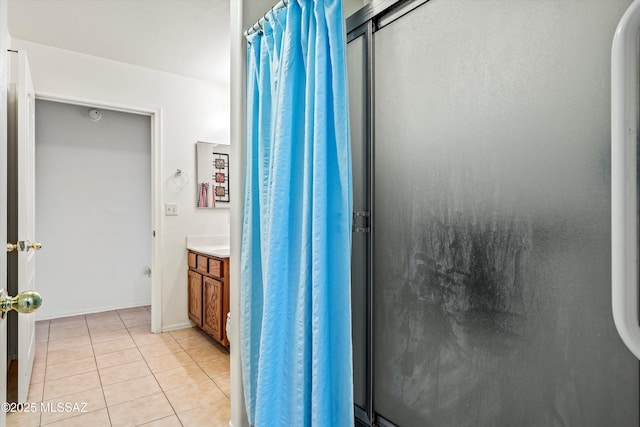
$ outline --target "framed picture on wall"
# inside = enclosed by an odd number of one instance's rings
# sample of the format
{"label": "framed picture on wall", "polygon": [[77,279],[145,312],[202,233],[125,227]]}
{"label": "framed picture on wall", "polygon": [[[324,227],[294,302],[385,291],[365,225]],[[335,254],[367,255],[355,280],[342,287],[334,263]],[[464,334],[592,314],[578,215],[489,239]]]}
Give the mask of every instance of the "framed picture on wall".
{"label": "framed picture on wall", "polygon": [[229,207],[230,198],[229,165],[229,145],[212,143],[199,141],[196,145],[197,192],[196,197],[197,208],[214,208]]}
{"label": "framed picture on wall", "polygon": [[229,193],[229,155],[227,154],[217,152],[213,152],[214,160],[215,175],[213,175],[213,180],[215,180],[215,202],[230,202]]}

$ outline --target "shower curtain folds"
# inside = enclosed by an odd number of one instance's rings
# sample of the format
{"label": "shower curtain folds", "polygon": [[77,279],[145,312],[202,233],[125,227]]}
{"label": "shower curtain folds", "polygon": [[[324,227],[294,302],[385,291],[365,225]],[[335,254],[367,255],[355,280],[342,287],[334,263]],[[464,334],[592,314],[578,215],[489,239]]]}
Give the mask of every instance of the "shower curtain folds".
{"label": "shower curtain folds", "polygon": [[350,296],[351,220],[351,158],[349,137],[344,26],[341,0],[291,0],[287,7],[268,11],[260,31],[247,36],[247,128],[246,171],[241,258],[241,335],[243,384],[249,422],[256,426],[353,426],[353,401]]}

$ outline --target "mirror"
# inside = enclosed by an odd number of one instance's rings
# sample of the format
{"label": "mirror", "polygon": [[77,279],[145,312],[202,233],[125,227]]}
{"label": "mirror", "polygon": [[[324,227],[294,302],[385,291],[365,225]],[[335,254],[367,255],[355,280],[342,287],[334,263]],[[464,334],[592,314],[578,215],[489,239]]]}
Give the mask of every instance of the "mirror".
{"label": "mirror", "polygon": [[230,198],[229,167],[229,159],[230,147],[229,145],[204,142],[196,142],[196,170],[197,174],[196,187],[196,203],[198,208],[212,208],[229,207]]}

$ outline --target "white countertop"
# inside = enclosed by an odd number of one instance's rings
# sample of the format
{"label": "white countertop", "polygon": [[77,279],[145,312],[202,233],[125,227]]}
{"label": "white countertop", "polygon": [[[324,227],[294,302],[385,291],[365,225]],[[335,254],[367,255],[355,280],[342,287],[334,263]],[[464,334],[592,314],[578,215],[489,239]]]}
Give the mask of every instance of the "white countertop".
{"label": "white countertop", "polygon": [[187,249],[197,252],[221,258],[228,258],[230,255],[230,246],[214,245],[187,245]]}
{"label": "white countertop", "polygon": [[229,236],[187,236],[186,241],[187,249],[209,255],[221,258],[226,258],[230,256],[230,246],[229,242],[230,240]]}

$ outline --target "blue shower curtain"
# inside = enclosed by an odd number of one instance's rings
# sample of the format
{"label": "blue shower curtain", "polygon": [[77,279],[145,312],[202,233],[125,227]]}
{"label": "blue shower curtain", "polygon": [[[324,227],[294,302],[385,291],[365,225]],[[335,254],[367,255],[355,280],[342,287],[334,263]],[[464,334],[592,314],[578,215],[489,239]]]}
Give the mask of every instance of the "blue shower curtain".
{"label": "blue shower curtain", "polygon": [[247,411],[250,423],[256,426],[352,426],[353,422],[350,280],[351,228],[351,165],[347,99],[344,24],[341,0],[292,0],[286,8],[269,12],[262,31],[248,36],[248,59],[246,172],[241,260],[241,335],[243,379]]}

